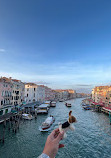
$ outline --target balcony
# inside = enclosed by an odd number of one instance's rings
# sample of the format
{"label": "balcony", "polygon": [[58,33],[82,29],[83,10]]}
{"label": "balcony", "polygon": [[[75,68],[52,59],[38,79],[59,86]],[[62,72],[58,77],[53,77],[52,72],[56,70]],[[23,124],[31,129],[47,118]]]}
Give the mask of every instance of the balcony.
{"label": "balcony", "polygon": [[11,98],[13,96],[11,95],[5,95],[2,97],[7,98]]}

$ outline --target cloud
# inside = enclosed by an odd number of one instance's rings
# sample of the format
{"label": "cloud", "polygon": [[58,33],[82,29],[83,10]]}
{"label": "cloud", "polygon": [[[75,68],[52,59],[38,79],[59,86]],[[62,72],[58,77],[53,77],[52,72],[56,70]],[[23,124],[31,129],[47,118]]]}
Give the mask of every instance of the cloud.
{"label": "cloud", "polygon": [[[15,78],[19,79],[25,82],[34,82],[40,84],[44,84],[48,85],[48,83],[50,87],[55,89],[58,88],[64,89],[69,88],[76,89],[80,91],[86,90],[89,91],[96,85],[98,85],[103,84],[101,85],[109,84],[111,80],[111,65],[107,66],[103,65],[89,64],[84,64],[76,62],[71,62],[73,63],[66,63],[50,64],[51,63],[45,64],[39,64],[33,65],[33,62],[31,66],[30,65],[21,69],[22,71],[21,73],[20,69],[16,69],[16,64],[13,68],[13,66],[10,67],[9,71],[0,72],[0,76],[3,76]],[[28,71],[25,70],[29,69],[28,70]]]}
{"label": "cloud", "polygon": [[75,86],[80,87],[92,87],[93,85],[92,84],[86,85],[88,84],[75,84]]}
{"label": "cloud", "polygon": [[36,84],[41,85],[41,84],[44,85],[48,85],[51,84],[44,81],[40,81],[36,82],[32,81]]}
{"label": "cloud", "polygon": [[0,48],[0,52],[5,52],[5,49]]}

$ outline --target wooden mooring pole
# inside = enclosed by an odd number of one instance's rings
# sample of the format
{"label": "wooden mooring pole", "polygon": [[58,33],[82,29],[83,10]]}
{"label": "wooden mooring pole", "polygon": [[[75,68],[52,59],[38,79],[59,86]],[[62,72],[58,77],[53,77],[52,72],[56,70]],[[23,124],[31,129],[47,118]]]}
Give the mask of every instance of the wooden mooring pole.
{"label": "wooden mooring pole", "polygon": [[111,126],[111,114],[109,110],[109,114],[110,124]]}
{"label": "wooden mooring pole", "polygon": [[6,124],[6,120],[5,118],[3,125],[3,133],[2,142],[4,145],[5,137],[5,132]]}

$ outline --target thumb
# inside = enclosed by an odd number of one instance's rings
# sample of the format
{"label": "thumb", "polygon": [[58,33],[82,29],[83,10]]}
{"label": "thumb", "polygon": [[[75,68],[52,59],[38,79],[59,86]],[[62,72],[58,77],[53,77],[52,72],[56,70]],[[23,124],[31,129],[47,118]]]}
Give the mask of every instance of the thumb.
{"label": "thumb", "polygon": [[59,143],[62,138],[63,138],[64,132],[63,130],[61,133],[60,132],[56,139],[57,142]]}

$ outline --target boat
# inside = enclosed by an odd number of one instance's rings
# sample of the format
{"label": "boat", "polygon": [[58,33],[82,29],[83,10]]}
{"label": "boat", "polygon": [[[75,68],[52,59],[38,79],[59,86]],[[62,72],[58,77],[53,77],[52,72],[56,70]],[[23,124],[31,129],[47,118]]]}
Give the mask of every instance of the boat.
{"label": "boat", "polygon": [[72,107],[71,103],[66,103],[64,104],[68,107]]}
{"label": "boat", "polygon": [[50,106],[52,107],[56,107],[56,102],[52,101]]}
{"label": "boat", "polygon": [[47,114],[49,109],[49,104],[41,104],[41,105],[37,107],[36,112],[37,110],[37,114]]}
{"label": "boat", "polygon": [[64,99],[60,99],[59,102],[64,102]]}
{"label": "boat", "polygon": [[41,131],[48,131],[53,123],[54,123],[55,119],[51,114],[42,124],[40,130]]}
{"label": "boat", "polygon": [[92,109],[90,105],[86,104],[87,105],[83,106],[83,109],[86,110],[91,110]]}
{"label": "boat", "polygon": [[33,118],[34,117],[30,114],[28,114],[24,113],[23,115],[22,113],[22,118],[28,120],[32,120]]}
{"label": "boat", "polygon": [[44,105],[45,104],[49,105],[47,106],[50,107],[51,101],[45,101]]}

